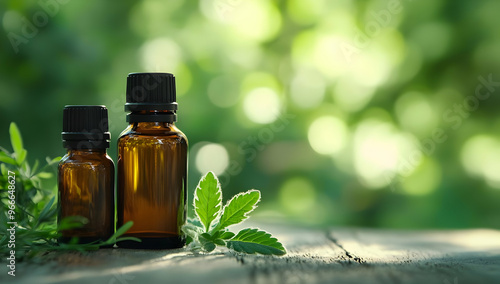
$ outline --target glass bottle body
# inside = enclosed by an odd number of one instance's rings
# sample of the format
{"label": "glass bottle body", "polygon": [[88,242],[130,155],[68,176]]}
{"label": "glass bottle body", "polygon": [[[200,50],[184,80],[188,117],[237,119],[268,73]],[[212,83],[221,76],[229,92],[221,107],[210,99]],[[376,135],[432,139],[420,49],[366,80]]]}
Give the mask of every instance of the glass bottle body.
{"label": "glass bottle body", "polygon": [[62,235],[59,241],[63,242],[67,242],[74,237],[79,237],[79,243],[87,243],[100,240],[107,240],[114,232],[114,219],[115,215],[114,202],[114,163],[106,153],[106,149],[83,149],[75,150],[69,149],[68,152],[61,160],[58,167],[59,185],[58,195],[60,207],[58,218],[59,223],[63,218],[71,216],[81,216],[87,218],[88,222],[83,227],[61,231]]}
{"label": "glass bottle body", "polygon": [[129,221],[133,221],[134,225],[124,236],[136,237],[141,239],[141,243],[130,241],[119,242],[118,246],[128,248],[176,248],[184,246],[185,242],[181,235],[180,229],[186,220],[187,180],[187,154],[188,144],[186,136],[172,123],[162,122],[134,122],[121,134],[118,143],[117,227]]}

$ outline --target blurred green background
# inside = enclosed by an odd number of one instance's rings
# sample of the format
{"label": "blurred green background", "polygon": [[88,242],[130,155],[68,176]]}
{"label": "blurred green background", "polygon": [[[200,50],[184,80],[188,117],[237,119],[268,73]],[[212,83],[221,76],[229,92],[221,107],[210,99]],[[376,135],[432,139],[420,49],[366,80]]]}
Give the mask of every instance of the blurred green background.
{"label": "blurred green background", "polygon": [[0,39],[0,145],[9,149],[8,124],[15,120],[22,132],[30,161],[63,155],[65,151],[61,146],[62,108],[68,104],[105,104],[109,109],[112,144],[108,154],[116,160],[116,139],[126,126],[124,105],[126,76],[131,72],[157,71],[175,73],[177,80],[179,109],[177,124],[190,141],[189,174],[190,196],[202,173],[212,170],[220,176],[226,198],[240,191],[255,188],[262,190],[263,200],[253,219],[316,226],[359,226],[405,228],[500,227],[500,119],[498,115],[500,76],[497,70],[500,65],[500,1],[391,0],[387,1],[321,0],[213,0],[69,1],[43,0],[39,1],[3,0],[0,5],[2,35]]}

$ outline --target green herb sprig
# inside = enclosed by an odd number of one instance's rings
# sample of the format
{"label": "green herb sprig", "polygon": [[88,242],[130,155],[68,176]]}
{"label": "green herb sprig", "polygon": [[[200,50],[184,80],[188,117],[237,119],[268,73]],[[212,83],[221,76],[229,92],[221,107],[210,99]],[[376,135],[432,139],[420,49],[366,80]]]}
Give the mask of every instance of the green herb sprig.
{"label": "green herb sprig", "polygon": [[[56,218],[59,207],[55,203],[57,187],[46,189],[41,180],[51,180],[56,179],[50,168],[59,162],[61,157],[51,159],[47,157],[45,166],[39,169],[40,164],[38,160],[31,166],[27,160],[28,151],[24,148],[21,134],[16,124],[11,122],[9,131],[13,152],[11,153],[4,148],[0,147],[0,204],[1,208],[0,237],[0,254],[5,255],[15,249],[17,259],[28,257],[50,250],[76,250],[80,251],[95,250],[102,246],[108,246],[123,240],[141,241],[135,238],[119,238],[134,224],[130,221],[117,230],[115,234],[107,240],[88,244],[79,244],[76,238],[65,244],[56,241],[61,235],[60,231],[81,227],[88,221],[84,217],[74,216],[66,217],[57,224]],[[11,205],[8,191],[14,184],[15,190],[15,199],[14,220],[9,220],[17,223],[16,228],[15,248],[9,246],[8,223],[7,225],[8,210]],[[15,176],[15,182],[9,178],[9,172]]]}
{"label": "green herb sprig", "polygon": [[207,252],[211,252],[218,246],[224,246],[237,252],[250,254],[277,255],[282,255],[286,254],[286,250],[280,242],[270,234],[262,230],[249,228],[242,230],[235,234],[227,230],[229,226],[241,223],[249,217],[248,214],[254,210],[261,198],[260,191],[254,189],[240,193],[231,198],[223,207],[222,204],[222,192],[220,184],[217,178],[213,172],[209,172],[202,177],[194,193],[194,207],[196,219],[188,219],[187,224],[183,226],[182,230],[187,239],[188,246],[194,250],[199,250]]}

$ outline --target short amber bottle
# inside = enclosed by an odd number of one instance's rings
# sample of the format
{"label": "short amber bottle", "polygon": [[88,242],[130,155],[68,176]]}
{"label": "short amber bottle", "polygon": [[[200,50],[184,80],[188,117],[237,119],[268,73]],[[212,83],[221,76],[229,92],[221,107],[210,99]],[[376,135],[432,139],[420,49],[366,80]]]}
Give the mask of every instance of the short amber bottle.
{"label": "short amber bottle", "polygon": [[135,223],[124,236],[141,238],[141,242],[125,241],[117,243],[118,247],[131,248],[159,249],[164,248],[178,248],[184,246],[185,242],[181,234],[181,228],[186,220],[187,178],[187,158],[188,144],[186,136],[175,126],[177,105],[175,91],[175,79],[173,75],[168,73],[131,73],[127,79],[127,89],[125,109],[130,112],[127,116],[127,120],[130,124],[119,137],[118,144],[117,228],[130,220]]}
{"label": "short amber bottle", "polygon": [[87,243],[102,240],[107,240],[114,232],[114,163],[106,153],[106,150],[109,146],[110,133],[108,131],[108,124],[107,109],[103,106],[65,106],[63,113],[63,146],[69,150],[59,163],[58,172],[58,193],[60,208],[58,216],[59,224],[63,218],[71,216],[80,216],[85,218],[89,221],[82,227],[74,229],[63,230],[59,242],[67,242],[77,236],[79,243]]}

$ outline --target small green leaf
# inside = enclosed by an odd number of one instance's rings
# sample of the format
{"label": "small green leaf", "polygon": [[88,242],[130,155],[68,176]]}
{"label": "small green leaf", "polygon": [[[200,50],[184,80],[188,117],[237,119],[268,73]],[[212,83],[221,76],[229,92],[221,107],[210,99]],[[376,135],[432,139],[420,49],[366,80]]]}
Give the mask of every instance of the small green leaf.
{"label": "small green leaf", "polygon": [[2,151],[0,151],[0,162],[7,163],[13,165],[17,165],[16,160],[12,158],[4,152]]}
{"label": "small green leaf", "polygon": [[53,174],[49,172],[41,172],[36,175],[38,178],[45,179],[49,179],[53,177]]}
{"label": "small green leaf", "polygon": [[6,166],[4,165],[6,164],[0,164],[0,170],[3,176],[7,176],[8,174],[8,170]]}
{"label": "small green leaf", "polygon": [[186,235],[186,246],[187,246],[191,243],[193,242],[193,238],[192,237],[188,235],[187,237]]}
{"label": "small green leaf", "polygon": [[228,231],[226,232],[222,232],[219,237],[220,239],[227,240],[232,238],[236,235],[233,233]]}
{"label": "small green leaf", "polygon": [[43,209],[38,216],[37,225],[41,222],[45,221],[47,219],[56,214],[56,209],[54,208],[52,208],[55,201],[55,196],[54,196],[50,199],[49,203],[46,204]]}
{"label": "small green leaf", "polygon": [[110,245],[115,243],[119,241],[128,240],[133,240],[137,241],[137,239],[140,243],[140,239],[139,239],[132,237],[128,237],[118,238],[127,232],[133,225],[133,221],[128,221],[128,222],[124,224],[118,229],[116,231],[109,239],[104,242],[99,244],[100,245]]}
{"label": "small green leaf", "polygon": [[60,161],[62,158],[63,157],[59,156],[58,157],[51,159],[48,157],[46,157],[46,161],[48,165],[51,165]]}
{"label": "small green leaf", "polygon": [[202,233],[200,236],[208,240],[212,240],[214,238],[208,233]]}
{"label": "small green leaf", "polygon": [[214,243],[221,246],[225,246],[226,244],[226,242],[224,240],[220,239],[216,239],[212,241],[214,242]]}
{"label": "small green leaf", "polygon": [[257,229],[252,229],[248,228],[240,231],[234,238],[227,242],[227,247],[236,251],[251,254],[257,253],[267,255],[282,255],[286,254],[286,251],[282,244],[275,238],[268,233],[264,231],[260,231]]}
{"label": "small green leaf", "polygon": [[198,238],[199,242],[200,241],[202,249],[207,252],[211,252],[212,251],[216,248],[216,244],[211,240],[211,236],[207,233],[202,233]]}
{"label": "small green leaf", "polygon": [[112,235],[116,238],[122,235],[128,231],[133,225],[134,224],[133,221],[129,221],[123,225],[118,229],[116,231],[114,235]]}
{"label": "small green leaf", "polygon": [[195,212],[201,222],[204,226],[206,232],[209,231],[210,227],[212,223],[219,215],[222,205],[222,194],[220,184],[216,176],[212,172],[208,172],[200,181],[195,191],[194,204]]}
{"label": "small green leaf", "polygon": [[19,154],[17,152],[16,155],[16,160],[17,164],[21,165],[25,160],[27,155],[27,151],[24,149],[22,149]]}
{"label": "small green leaf", "polygon": [[232,225],[240,223],[248,218],[248,214],[256,208],[256,204],[260,201],[260,191],[256,190],[249,190],[249,191],[235,195],[232,199],[228,201],[224,207],[223,212],[216,230],[220,230]]}
{"label": "small green leaf", "polygon": [[205,242],[207,243],[203,243],[202,246],[203,250],[207,251],[205,252],[210,252],[214,250],[216,248],[216,244],[215,244],[212,242]]}
{"label": "small green leaf", "polygon": [[34,164],[31,171],[33,175],[34,172],[35,174],[37,170],[39,165],[39,161],[37,160],[35,160]]}
{"label": "small green leaf", "polygon": [[9,130],[10,137],[12,146],[15,153],[17,157],[19,157],[24,149],[23,146],[22,138],[18,127],[17,126],[14,122],[11,122]]}

